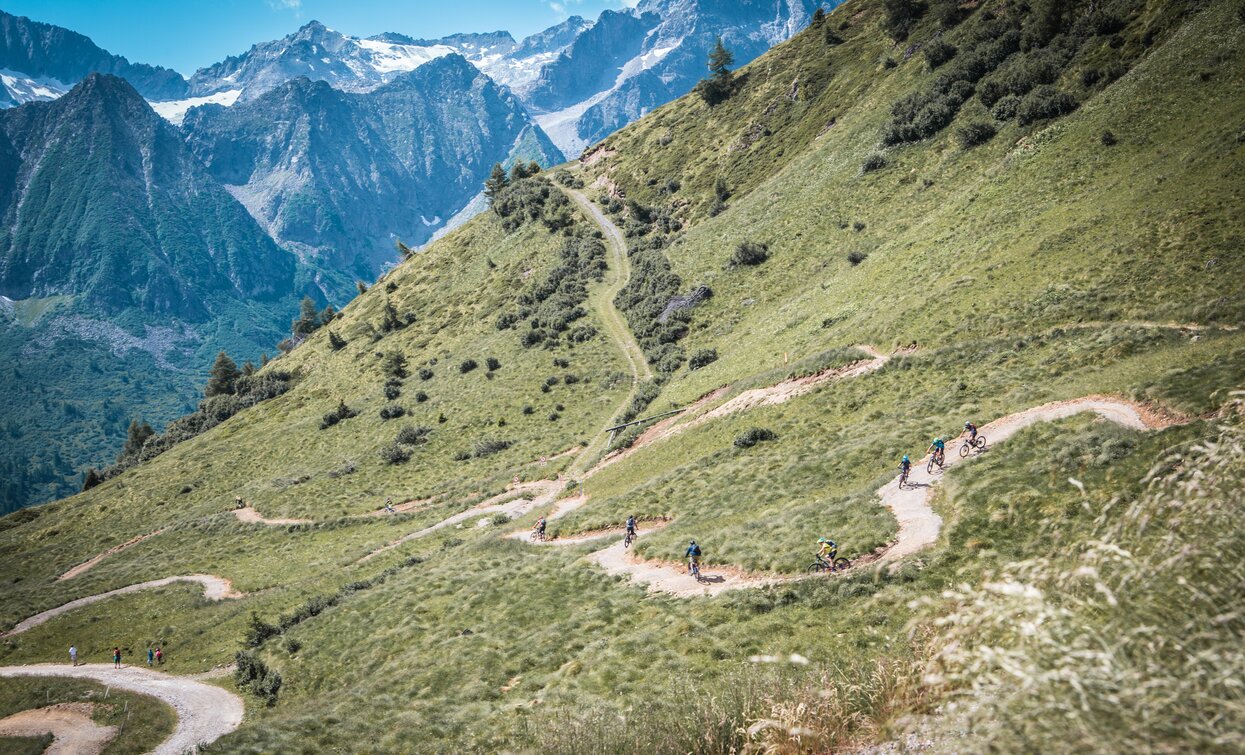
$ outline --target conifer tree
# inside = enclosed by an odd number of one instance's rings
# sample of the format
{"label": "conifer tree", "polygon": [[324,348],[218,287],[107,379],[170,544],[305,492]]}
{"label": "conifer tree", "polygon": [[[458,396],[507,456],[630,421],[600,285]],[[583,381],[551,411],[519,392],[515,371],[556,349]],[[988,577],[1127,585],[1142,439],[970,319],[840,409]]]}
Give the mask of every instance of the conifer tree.
{"label": "conifer tree", "polygon": [[500,163],[496,163],[493,167],[489,178],[485,182],[485,188],[484,193],[491,205],[495,200],[499,193],[507,187],[508,181],[506,173]]}
{"label": "conifer tree", "polygon": [[722,39],[718,37],[709,55],[708,66],[710,73],[709,78],[703,80],[697,85],[696,90],[701,96],[704,101],[712,107],[726,100],[732,92],[734,85],[733,74],[729,67],[734,61],[733,54],[725,46]]}
{"label": "conifer tree", "polygon": [[241,374],[235,362],[228,356],[226,352],[222,351],[218,355],[210,372],[210,377],[205,389],[205,397],[211,397],[221,395],[234,394],[236,390],[236,383]]}

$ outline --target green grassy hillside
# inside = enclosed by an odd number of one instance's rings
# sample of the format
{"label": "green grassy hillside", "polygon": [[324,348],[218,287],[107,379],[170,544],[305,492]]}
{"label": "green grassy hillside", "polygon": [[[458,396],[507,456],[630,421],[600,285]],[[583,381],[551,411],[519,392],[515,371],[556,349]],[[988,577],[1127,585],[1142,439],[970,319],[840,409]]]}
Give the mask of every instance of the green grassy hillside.
{"label": "green grassy hillside", "polygon": [[[446,751],[652,752],[825,751],[904,737],[950,751],[1237,749],[1239,744],[1240,600],[1240,505],[1240,413],[1233,400],[1245,370],[1240,213],[1245,182],[1245,18],[1233,4],[1067,4],[932,6],[897,41],[883,3],[851,2],[739,72],[731,97],[711,109],[694,94],[651,113],[554,178],[595,196],[628,237],[631,278],[615,300],[658,377],[636,388],[605,298],[620,281],[593,223],[538,178],[516,184],[500,205],[394,270],[265,374],[288,373],[293,388],[81,495],[0,520],[0,625],[109,589],[172,575],[220,574],[244,597],[212,602],[184,583],[105,599],[4,640],[0,664],[59,660],[68,641],[90,655],[160,641],[175,675],[205,671],[248,647],[282,683],[247,686],[244,725],[211,746],[219,752]],[[365,557],[523,481],[554,480],[580,506],[549,525],[561,537],[646,519],[635,552],[653,562],[678,562],[689,538],[703,544],[707,572],[780,578],[801,574],[823,534],[858,563],[848,573],[682,599],[607,575],[590,556],[609,541],[541,548],[502,536],[531,525],[547,506],[510,521],[489,511]],[[919,459],[930,439],[1056,401],[1096,395],[1131,401],[1156,429],[1146,432],[1080,415],[1027,427],[942,476],[930,500],[943,525],[933,545],[895,562],[868,562],[902,530],[876,494],[905,452]],[[619,419],[663,412],[706,397],[661,440],[624,432],[632,453],[595,468],[603,431]],[[788,380],[862,365],[872,347],[888,359],[774,402],[730,413],[726,404]],[[241,495],[264,517],[308,521],[274,526],[241,522],[225,510]],[[97,554],[154,531],[70,581],[55,577]],[[703,284],[713,295],[690,309],[667,306]],[[371,516],[386,499],[422,502],[397,515]],[[765,255],[732,263],[742,241],[764,246]],[[341,401],[358,415],[320,428]],[[995,120],[995,94],[1019,91]],[[918,128],[929,138],[881,146]],[[1181,621],[1153,621],[1182,605]]]}

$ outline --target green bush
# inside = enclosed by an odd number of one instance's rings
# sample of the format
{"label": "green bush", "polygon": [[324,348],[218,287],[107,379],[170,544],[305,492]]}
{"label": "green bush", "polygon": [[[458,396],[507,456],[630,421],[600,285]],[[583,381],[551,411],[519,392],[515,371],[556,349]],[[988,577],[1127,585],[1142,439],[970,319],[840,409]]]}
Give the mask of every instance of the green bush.
{"label": "green bush", "polygon": [[760,442],[770,441],[776,439],[776,435],[773,431],[764,428],[754,427],[741,434],[734,439],[733,444],[739,448],[748,448],[753,446]]}
{"label": "green bush", "polygon": [[473,359],[468,359],[459,364],[459,369],[460,373],[465,374],[476,369],[478,367],[478,363]]}
{"label": "green bush", "polygon": [[385,353],[381,363],[381,367],[384,374],[399,378],[405,378],[407,374],[406,370],[407,360],[404,354],[399,351],[391,351]]}
{"label": "green bush", "polygon": [[477,459],[498,453],[510,447],[513,443],[509,440],[495,439],[482,439],[475,442],[473,448],[473,454]]}
{"label": "green bush", "polygon": [[[854,251],[847,254],[847,259],[852,266],[860,265],[868,256],[867,254],[859,251]],[[822,327],[825,327],[824,323]]]}
{"label": "green bush", "polygon": [[954,46],[941,40],[936,40],[929,43],[924,47],[923,52],[925,58],[931,70],[936,69],[953,58],[957,52],[957,48]]}
{"label": "green bush", "polygon": [[1054,118],[1070,113],[1077,108],[1078,103],[1074,97],[1068,93],[1059,91],[1050,86],[1042,86],[1029,93],[1022,101],[1017,111],[1017,118],[1020,125],[1027,125],[1038,120]]}
{"label": "green bush", "polygon": [[426,381],[431,379],[435,376],[432,370],[425,367],[418,370],[417,374],[421,381]]}
{"label": "green bush", "polygon": [[748,266],[755,266],[764,263],[769,257],[767,244],[751,241],[742,241],[736,248],[730,260],[729,267]]}
{"label": "green bush", "polygon": [[1020,97],[1013,95],[1007,95],[998,100],[991,111],[991,115],[997,120],[1001,122],[1009,120],[1015,117],[1019,108],[1021,101]]}
{"label": "green bush", "polygon": [[501,365],[500,361],[494,357],[487,357],[486,360],[486,366],[489,371],[495,371],[500,369]]}
{"label": "green bush", "polygon": [[898,42],[906,40],[911,30],[927,9],[926,3],[921,0],[883,0],[885,14],[882,23],[883,30],[893,39]]}
{"label": "green bush", "polygon": [[963,149],[968,149],[986,143],[996,135],[997,131],[993,124],[983,121],[973,121],[958,129],[957,137]]}
{"label": "green bush", "polygon": [[423,403],[429,400],[429,396],[426,392],[422,391],[418,391],[414,396],[416,403]]}
{"label": "green bush", "polygon": [[697,370],[718,360],[718,355],[715,349],[708,349],[700,349],[693,354],[688,361],[688,366],[689,370]]}
{"label": "green bush", "polygon": [[339,400],[339,405],[332,411],[324,415],[320,427],[321,430],[327,429],[346,419],[352,418],[357,416],[358,412],[345,405],[344,400]]}
{"label": "green bush", "polygon": [[413,426],[409,425],[400,429],[395,441],[397,444],[412,445],[420,445],[426,443],[431,432],[431,428],[420,426]]}
{"label": "green bush", "polygon": [[411,457],[411,452],[404,448],[399,443],[395,442],[385,445],[380,449],[379,454],[382,460],[391,465],[399,464],[408,461]]}
{"label": "green bush", "polygon": [[861,173],[867,173],[879,170],[883,168],[888,164],[885,156],[879,153],[873,153],[868,156],[862,164]]}
{"label": "green bush", "polygon": [[406,413],[405,407],[395,404],[387,404],[379,410],[379,415],[382,420],[388,420],[403,417]]}
{"label": "green bush", "polygon": [[246,635],[244,641],[247,647],[256,648],[260,646],[269,638],[279,633],[278,627],[263,621],[256,612],[251,612],[249,620]]}
{"label": "green bush", "polygon": [[386,399],[392,401],[397,399],[400,397],[401,393],[400,387],[396,385],[386,385],[383,390],[384,395]]}

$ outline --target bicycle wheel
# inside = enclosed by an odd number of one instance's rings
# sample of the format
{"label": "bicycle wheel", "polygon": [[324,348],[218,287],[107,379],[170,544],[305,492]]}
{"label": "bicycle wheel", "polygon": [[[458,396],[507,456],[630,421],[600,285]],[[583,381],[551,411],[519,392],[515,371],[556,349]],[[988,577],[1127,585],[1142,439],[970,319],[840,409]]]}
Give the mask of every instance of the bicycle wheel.
{"label": "bicycle wheel", "polygon": [[984,450],[986,446],[986,440],[984,436],[978,435],[974,443],[975,447],[979,450]]}
{"label": "bicycle wheel", "polygon": [[959,450],[960,457],[967,457],[970,452],[971,448],[970,443],[966,442],[962,444]]}
{"label": "bicycle wheel", "polygon": [[927,473],[932,474],[934,470],[935,466],[935,458],[931,456],[930,460],[927,463]]}
{"label": "bicycle wheel", "polygon": [[835,571],[841,571],[850,568],[851,564],[847,558],[843,557],[839,557],[834,560],[833,567]]}
{"label": "bicycle wheel", "polygon": [[816,573],[820,573],[826,569],[825,563],[818,561],[813,563],[808,567],[806,571],[811,574]]}

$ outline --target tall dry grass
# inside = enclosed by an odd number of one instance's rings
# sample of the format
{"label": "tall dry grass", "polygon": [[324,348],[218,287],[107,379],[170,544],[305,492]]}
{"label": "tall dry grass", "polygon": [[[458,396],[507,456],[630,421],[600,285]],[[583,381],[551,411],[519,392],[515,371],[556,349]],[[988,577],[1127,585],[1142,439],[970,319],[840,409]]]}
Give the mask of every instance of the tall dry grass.
{"label": "tall dry grass", "polygon": [[1150,471],[1136,500],[1114,499],[1099,515],[1091,538],[1079,552],[1063,552],[1009,566],[997,578],[977,586],[962,586],[948,593],[953,609],[937,621],[939,649],[925,683],[954,690],[955,750],[1097,752],[1241,751],[1245,746],[1245,529],[1241,526],[1245,508],[1245,430],[1242,426],[1243,394],[1236,394],[1229,416],[1194,445],[1175,451]]}

